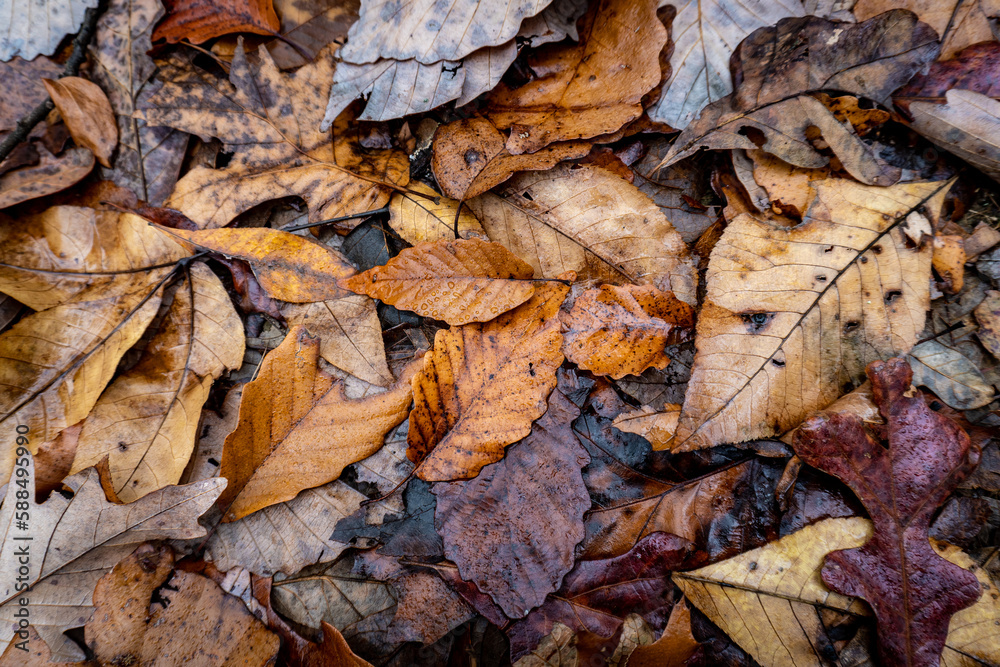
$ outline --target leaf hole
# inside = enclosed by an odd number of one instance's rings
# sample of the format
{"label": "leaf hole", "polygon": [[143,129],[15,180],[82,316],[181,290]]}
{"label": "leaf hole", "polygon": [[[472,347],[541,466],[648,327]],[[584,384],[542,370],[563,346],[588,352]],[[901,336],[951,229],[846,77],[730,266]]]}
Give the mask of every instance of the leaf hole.
{"label": "leaf hole", "polygon": [[856,320],[851,320],[844,325],[844,333],[847,334],[851,333],[857,330],[860,326],[860,322]]}
{"label": "leaf hole", "polygon": [[766,135],[760,130],[751,126],[743,126],[737,133],[744,136],[752,142],[755,146],[759,148],[763,146],[767,143]]}
{"label": "leaf hole", "polygon": [[890,304],[894,302],[898,298],[902,296],[902,292],[899,290],[891,290],[885,293],[885,302]]}

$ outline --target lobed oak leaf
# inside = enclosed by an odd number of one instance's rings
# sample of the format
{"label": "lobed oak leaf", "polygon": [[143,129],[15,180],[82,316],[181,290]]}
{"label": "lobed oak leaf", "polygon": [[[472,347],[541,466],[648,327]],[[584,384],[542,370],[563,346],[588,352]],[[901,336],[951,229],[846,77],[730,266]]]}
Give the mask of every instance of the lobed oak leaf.
{"label": "lobed oak leaf", "polygon": [[649,368],[664,369],[670,361],[664,352],[664,346],[681,342],[685,330],[694,327],[694,309],[671,294],[663,292],[650,285],[638,286],[631,285],[621,286],[604,285],[597,289],[587,290],[576,299],[569,313],[562,316],[564,331],[564,353],[569,361],[597,375],[609,375],[617,380],[627,375],[637,375]]}
{"label": "lobed oak leaf", "polygon": [[933,214],[951,183],[905,183],[886,188],[865,186],[843,179],[831,179],[816,185],[817,194],[799,225],[787,230],[743,213],[731,221],[709,259],[706,302],[699,315],[695,359],[673,447],[678,452],[772,436],[796,427],[806,416],[838,399],[847,384],[861,384],[866,363],[907,352],[917,341],[929,306],[930,244],[914,247],[904,232],[905,224],[922,206]]}
{"label": "lobed oak leaf", "polygon": [[421,182],[413,182],[409,187],[410,191],[430,197],[411,196],[407,193],[395,193],[389,203],[390,215],[389,223],[393,230],[408,243],[414,245],[424,242],[455,239],[456,229],[459,239],[479,238],[489,240],[481,225],[474,215],[458,201],[441,195]]}
{"label": "lobed oak leaf", "polygon": [[266,35],[272,35],[281,27],[271,0],[229,0],[221,3],[202,0],[165,0],[167,15],[156,27],[152,34],[152,40],[174,43],[184,40],[199,44],[215,37],[236,32]]}
{"label": "lobed oak leaf", "polygon": [[532,422],[546,412],[546,397],[556,385],[556,370],[563,361],[557,313],[569,290],[566,286],[556,283],[541,283],[527,302],[485,324],[471,324],[438,331],[433,349],[425,355],[423,368],[412,380],[414,408],[410,415],[408,441],[410,459],[419,464],[417,476],[426,481],[448,481],[475,477],[483,467],[502,458],[506,447],[529,434]]}
{"label": "lobed oak leaf", "polygon": [[111,167],[110,158],[118,144],[118,133],[114,115],[107,97],[98,85],[80,77],[67,76],[56,80],[43,78],[43,83],[57,109],[65,122],[74,141],[78,146],[89,149],[103,166]]}
{"label": "lobed oak leaf", "polygon": [[840,479],[857,494],[873,519],[873,537],[857,547],[829,553],[822,571],[823,582],[841,594],[862,598],[872,605],[878,622],[879,654],[888,664],[938,665],[945,642],[950,618],[958,611],[974,604],[982,592],[975,575],[947,562],[933,551],[927,533],[932,516],[957,484],[970,474],[979,461],[979,449],[953,421],[930,410],[920,395],[908,396],[913,373],[903,358],[869,364],[867,371],[875,402],[887,423],[880,439],[888,440],[888,450],[869,433],[857,415],[836,413],[811,417],[796,434],[794,447],[801,460]]}
{"label": "lobed oak leaf", "polygon": [[393,306],[455,325],[489,321],[527,301],[535,292],[532,267],[501,245],[476,239],[426,242],[403,250],[386,264],[339,281],[343,288],[378,299]]}
{"label": "lobed oak leaf", "polygon": [[513,154],[531,153],[558,141],[586,139],[615,132],[642,114],[641,98],[659,83],[661,74],[658,57],[668,33],[656,16],[657,3],[653,0],[602,0],[590,8],[581,23],[579,44],[556,45],[537,52],[530,66],[541,76],[521,87],[512,90],[501,84],[489,98],[489,118],[498,128],[512,130],[505,147]]}
{"label": "lobed oak leaf", "polygon": [[264,289],[274,298],[293,303],[317,302],[346,296],[346,292],[336,286],[335,280],[355,273],[355,268],[336,250],[310,238],[267,228],[231,228],[198,230],[174,229],[157,226],[162,232],[207,250],[246,261],[253,267],[255,275]]}
{"label": "lobed oak leaf", "polygon": [[591,460],[576,438],[571,425],[581,411],[557,389],[550,395],[547,410],[534,424],[528,437],[508,448],[503,460],[485,466],[474,480],[435,484],[432,490],[437,499],[435,524],[444,541],[444,555],[456,563],[462,579],[475,583],[479,590],[491,596],[509,618],[520,618],[545,601],[545,596],[558,588],[564,575],[573,567],[575,546],[584,538],[583,514],[592,503],[579,470]]}
{"label": "lobed oak leaf", "polygon": [[469,206],[481,221],[491,239],[502,244],[533,267],[538,278],[555,278],[567,271],[576,271],[580,280],[594,279],[613,284],[649,284],[663,291],[672,291],[682,302],[694,304],[696,280],[694,264],[682,239],[656,205],[633,185],[601,168],[560,165],[546,172],[520,174],[512,181],[503,197],[490,193],[471,200]]}
{"label": "lobed oak leaf", "polygon": [[256,378],[245,387],[241,399],[239,422],[235,431],[227,436],[219,474],[229,480],[227,490],[220,499],[220,505],[226,509],[224,522],[234,521],[265,507],[293,499],[301,491],[337,480],[345,466],[363,459],[381,448],[385,433],[405,420],[412,400],[409,377],[416,369],[406,372],[391,390],[359,400],[347,400],[342,385],[318,370],[319,340],[309,337],[302,326],[291,330],[281,345],[265,357]]}
{"label": "lobed oak leaf", "polygon": [[176,57],[160,74],[163,86],[140,104],[135,116],[154,126],[168,126],[205,137],[218,137],[233,155],[226,168],[194,167],[178,182],[166,206],[179,210],[202,227],[222,227],[242,212],[264,202],[288,196],[301,196],[308,203],[310,222],[369,210],[386,204],[390,189],[404,186],[409,179],[406,155],[392,149],[364,149],[349,130],[350,118],[342,113],[332,135],[319,129],[334,67],[331,48],[292,74],[282,74],[264,49],[260,49],[260,64],[252,67],[242,47],[235,52],[228,83]]}

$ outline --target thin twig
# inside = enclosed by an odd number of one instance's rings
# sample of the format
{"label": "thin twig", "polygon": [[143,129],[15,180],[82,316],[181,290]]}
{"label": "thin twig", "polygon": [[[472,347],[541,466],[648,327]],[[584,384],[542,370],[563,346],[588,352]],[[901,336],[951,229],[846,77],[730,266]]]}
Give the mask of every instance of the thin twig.
{"label": "thin twig", "polygon": [[[67,61],[61,77],[76,76],[86,57],[86,50],[95,32],[97,20],[106,3],[102,2],[97,7],[86,10],[82,27],[74,39],[72,53]],[[20,143],[26,140],[34,127],[45,118],[55,108],[51,99],[47,98],[45,102],[41,103],[25,116],[19,120],[14,130],[7,135],[0,143],[0,162],[6,159]]]}
{"label": "thin twig", "polygon": [[281,227],[280,231],[292,232],[323,225],[336,223],[353,219],[373,216],[389,212],[389,207],[382,208],[339,217],[300,225]]}

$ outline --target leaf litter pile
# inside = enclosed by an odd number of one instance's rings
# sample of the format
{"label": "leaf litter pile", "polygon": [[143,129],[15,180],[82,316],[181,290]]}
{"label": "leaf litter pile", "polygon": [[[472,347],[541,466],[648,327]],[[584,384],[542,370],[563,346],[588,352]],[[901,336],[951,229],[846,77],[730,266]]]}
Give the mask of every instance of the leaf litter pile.
{"label": "leaf litter pile", "polygon": [[773,0],[505,0],[43,0],[0,0],[0,530],[0,667],[175,665],[575,667],[1000,665],[1000,5],[986,0]]}

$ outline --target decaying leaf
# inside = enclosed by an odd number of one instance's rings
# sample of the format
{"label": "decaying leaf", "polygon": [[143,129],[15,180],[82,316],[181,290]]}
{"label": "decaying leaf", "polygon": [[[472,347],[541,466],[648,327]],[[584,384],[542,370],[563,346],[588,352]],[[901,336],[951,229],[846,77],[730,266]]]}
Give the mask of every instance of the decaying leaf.
{"label": "decaying leaf", "polygon": [[1000,129],[1000,102],[985,95],[967,90],[950,90],[945,93],[948,104],[941,105],[925,102],[912,102],[909,107],[914,119],[911,126],[931,141],[973,165],[995,180],[1000,180],[1000,153],[994,144],[994,138]]}
{"label": "decaying leaf", "polygon": [[531,153],[557,141],[586,139],[615,132],[642,113],[641,100],[660,80],[659,52],[667,38],[666,30],[656,16],[656,2],[652,0],[601,0],[593,4],[581,25],[579,44],[549,47],[539,54],[531,65],[541,76],[517,89],[508,89],[502,83],[489,99],[489,118],[501,129],[512,130],[505,147],[513,154]]}
{"label": "decaying leaf", "polygon": [[311,222],[383,206],[388,201],[389,187],[404,186],[409,178],[405,154],[389,149],[364,149],[348,135],[345,115],[333,138],[319,128],[334,66],[330,48],[292,74],[281,74],[265,49],[260,49],[260,65],[252,66],[241,46],[235,54],[228,84],[187,62],[175,60],[160,72],[164,84],[147,100],[140,103],[137,115],[151,125],[172,127],[205,137],[216,136],[234,156],[227,166],[218,170],[197,166],[181,178],[167,203],[204,227],[221,227],[241,212],[263,202],[287,196],[302,196],[309,205]]}
{"label": "decaying leaf", "polygon": [[112,484],[121,502],[130,502],[162,487],[178,483],[194,448],[198,419],[213,382],[227,370],[234,370],[241,365],[245,348],[240,321],[221,282],[205,264],[194,264],[178,291],[157,335],[149,342],[139,363],[116,379],[101,396],[82,426],[71,474],[97,464],[107,457]]}
{"label": "decaying leaf", "polygon": [[937,340],[928,340],[914,347],[907,356],[913,372],[914,385],[926,387],[948,405],[956,409],[967,410],[982,407],[993,401],[995,392],[974,363],[959,351],[945,345]]}
{"label": "decaying leaf", "polygon": [[274,0],[273,5],[281,24],[279,32],[285,39],[277,38],[265,44],[277,64],[283,70],[298,68],[314,59],[324,47],[333,42],[343,42],[351,25],[357,20],[360,4],[359,0],[348,0],[344,2],[331,2],[327,0]]}
{"label": "decaying leaf", "polygon": [[863,546],[830,552],[822,569],[823,583],[841,594],[862,598],[872,605],[878,621],[879,653],[887,664],[937,665],[944,646],[949,621],[956,612],[972,605],[982,593],[975,575],[942,559],[931,547],[927,534],[931,518],[950,492],[977,466],[980,450],[953,421],[928,409],[921,395],[907,396],[913,374],[904,359],[872,363],[867,370],[875,401],[887,423],[884,438],[888,440],[888,449],[867,433],[861,420],[853,414],[834,414],[811,417],[797,433],[793,447],[803,461],[833,475],[851,487],[869,511],[874,526],[872,537]]}
{"label": "decaying leaf", "polygon": [[988,2],[956,0],[893,0],[889,3],[884,0],[858,0],[854,6],[853,11],[858,21],[864,21],[891,9],[905,9],[914,12],[921,20],[930,25],[942,38],[941,59],[951,58],[958,52],[970,45],[995,39],[990,26],[989,16],[996,12],[996,8]]}
{"label": "decaying leaf", "polygon": [[0,0],[0,16],[6,17],[4,25],[0,26],[0,62],[7,61],[17,55],[29,61],[39,55],[52,55],[66,35],[77,32],[84,21],[85,10],[98,6],[97,0],[48,0],[38,3],[27,0]]}
{"label": "decaying leaf", "polygon": [[581,280],[596,278],[604,282],[649,284],[663,291],[670,291],[684,303],[694,304],[696,279],[693,262],[683,241],[657,206],[634,186],[603,169],[583,166],[560,165],[546,172],[520,174],[511,183],[503,197],[488,193],[468,202],[492,240],[502,244],[533,267],[537,278],[554,278],[567,271],[575,271]]}
{"label": "decaying leaf", "polygon": [[208,2],[204,0],[165,0],[168,13],[165,19],[157,25],[152,35],[153,41],[166,40],[169,44],[185,40],[198,44],[221,35],[238,32],[273,35],[280,25],[271,0],[226,0],[222,2]]}
{"label": "decaying leaf", "polygon": [[22,202],[57,193],[77,183],[89,174],[94,166],[94,154],[87,148],[72,148],[57,156],[52,154],[43,146],[37,146],[40,156],[38,164],[21,167],[0,175],[0,209],[9,207]]}
{"label": "decaying leaf", "polygon": [[394,194],[390,202],[390,227],[411,245],[429,241],[452,240],[456,238],[456,231],[460,239],[477,238],[486,239],[486,234],[478,220],[465,206],[461,206],[459,201],[442,196],[429,187],[420,182],[414,182],[409,185],[409,190],[429,196],[428,198],[402,193]]}
{"label": "decaying leaf", "polygon": [[[951,59],[934,61],[926,74],[918,74],[905,86],[893,94],[893,102],[902,109],[908,111],[910,102],[917,101],[945,104],[947,91],[954,89],[976,92],[995,99],[1000,97],[1000,81],[989,75],[1000,63],[1000,42],[986,41],[967,47]],[[976,5],[978,3],[963,3],[963,7]]]}
{"label": "decaying leaf", "polygon": [[445,555],[457,565],[462,579],[475,583],[479,590],[491,596],[509,618],[519,618],[544,601],[547,594],[554,592],[573,565],[575,547],[584,537],[583,514],[590,506],[590,498],[579,470],[591,460],[572,432],[572,424],[580,410],[557,389],[549,397],[548,410],[533,426],[530,436],[508,448],[503,460],[484,467],[475,479],[434,485],[433,492],[437,498],[435,524],[444,541]]}
{"label": "decaying leaf", "polygon": [[691,631],[690,609],[682,598],[672,608],[668,622],[661,636],[650,644],[637,646],[629,655],[626,664],[630,667],[683,667],[699,645]]}
{"label": "decaying leaf", "polygon": [[882,189],[835,178],[816,185],[817,195],[798,226],[786,230],[745,214],[738,215],[725,230],[709,261],[706,302],[699,314],[696,356],[673,448],[685,451],[779,434],[794,427],[812,412],[839,398],[846,383],[861,384],[867,363],[907,352],[918,340],[929,304],[930,247],[911,245],[901,226],[920,205],[934,210],[949,185],[939,182],[902,184]]}
{"label": "decaying leaf", "polygon": [[226,438],[220,473],[229,483],[219,502],[226,510],[224,521],[234,521],[265,507],[293,499],[302,490],[319,486],[337,479],[345,466],[365,458],[381,448],[385,434],[406,419],[411,400],[409,377],[405,373],[397,385],[385,393],[354,401],[346,399],[342,385],[318,370],[319,341],[308,336],[304,328],[298,327],[289,332],[282,344],[264,359],[257,377],[243,390],[238,428]]}
{"label": "decaying leaf", "polygon": [[45,78],[58,78],[64,69],[51,59],[42,56],[29,60],[16,57],[6,62],[0,62],[0,85],[7,92],[0,101],[0,131],[8,131],[14,129],[21,118],[31,112],[33,108],[45,101],[47,93],[41,81]]}
{"label": "decaying leaf", "polygon": [[528,300],[535,292],[532,267],[501,245],[474,238],[428,242],[405,249],[383,266],[374,268],[340,281],[340,285],[354,292],[364,294],[400,308],[455,325],[489,321]]}
{"label": "decaying leaf", "polygon": [[569,289],[558,283],[544,283],[537,286],[532,297],[525,303],[485,324],[474,324],[438,331],[433,349],[425,355],[423,369],[414,376],[412,383],[415,408],[410,415],[408,439],[410,459],[419,464],[417,475],[426,481],[448,481],[475,477],[483,467],[502,458],[506,447],[529,434],[532,422],[545,412],[547,396],[556,384],[555,372],[563,360],[557,312]]}
{"label": "decaying leaf", "polygon": [[568,626],[558,622],[553,625],[551,632],[543,638],[530,654],[523,656],[514,663],[514,667],[576,667],[579,663],[579,659],[577,647],[577,637]]}
{"label": "decaying leaf", "polygon": [[57,80],[43,79],[45,87],[60,113],[77,145],[89,149],[105,167],[111,167],[110,158],[118,142],[118,135],[116,121],[107,97],[98,85],[80,77],[64,77]]}
{"label": "decaying leaf", "polygon": [[654,451],[667,450],[676,432],[682,406],[678,404],[665,404],[661,411],[657,411],[649,406],[643,406],[634,411],[622,414],[615,418],[613,423],[616,428],[622,431],[637,434],[649,441]]}
{"label": "decaying leaf", "polygon": [[570,141],[551,144],[529,154],[513,154],[505,145],[505,138],[488,119],[475,117],[456,121],[439,126],[434,136],[432,168],[435,178],[446,195],[462,201],[475,197],[506,181],[517,171],[546,170],[563,160],[582,157],[590,151],[591,146],[588,142]]}
{"label": "decaying leaf", "polygon": [[977,306],[974,312],[976,319],[979,324],[978,338],[982,344],[995,358],[1000,359],[1000,292],[989,289],[986,293],[986,298]]}
{"label": "decaying leaf", "polygon": [[684,330],[694,326],[694,309],[669,293],[662,292],[649,285],[640,286],[628,285],[620,287],[605,285],[597,289],[589,290],[577,297],[570,312],[562,318],[565,330],[563,348],[567,359],[585,370],[619,379],[626,375],[638,375],[648,368],[664,369],[670,360],[664,353],[665,345],[679,342]]}

